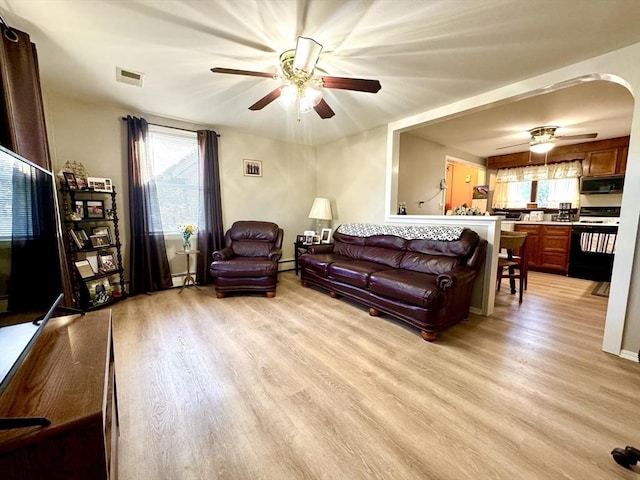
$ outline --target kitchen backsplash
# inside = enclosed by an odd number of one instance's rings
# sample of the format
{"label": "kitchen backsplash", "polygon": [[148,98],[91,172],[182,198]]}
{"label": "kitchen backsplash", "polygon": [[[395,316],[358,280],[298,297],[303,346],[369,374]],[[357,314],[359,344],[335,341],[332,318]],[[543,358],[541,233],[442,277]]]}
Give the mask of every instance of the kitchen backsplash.
{"label": "kitchen backsplash", "polygon": [[590,195],[580,195],[580,206],[585,207],[616,206],[621,206],[622,198],[622,194],[594,194]]}

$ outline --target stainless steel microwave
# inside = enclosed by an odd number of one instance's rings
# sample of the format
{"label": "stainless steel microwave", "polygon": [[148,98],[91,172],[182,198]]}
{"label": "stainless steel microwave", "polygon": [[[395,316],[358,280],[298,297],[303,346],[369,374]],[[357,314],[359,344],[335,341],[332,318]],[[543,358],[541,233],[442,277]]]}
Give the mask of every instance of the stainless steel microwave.
{"label": "stainless steel microwave", "polygon": [[615,193],[619,194],[623,192],[624,179],[624,175],[614,175],[612,176],[590,177],[582,177],[581,182],[581,188],[580,190],[582,194],[602,194]]}

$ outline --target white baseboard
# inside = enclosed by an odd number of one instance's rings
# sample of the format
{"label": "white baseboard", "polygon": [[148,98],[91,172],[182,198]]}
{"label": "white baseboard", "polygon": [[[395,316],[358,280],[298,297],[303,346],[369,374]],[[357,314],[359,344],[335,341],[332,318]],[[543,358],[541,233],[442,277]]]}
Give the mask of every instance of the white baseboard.
{"label": "white baseboard", "polygon": [[639,356],[638,352],[635,352],[626,350],[622,350],[619,355],[620,357],[631,361],[638,362],[639,360]]}

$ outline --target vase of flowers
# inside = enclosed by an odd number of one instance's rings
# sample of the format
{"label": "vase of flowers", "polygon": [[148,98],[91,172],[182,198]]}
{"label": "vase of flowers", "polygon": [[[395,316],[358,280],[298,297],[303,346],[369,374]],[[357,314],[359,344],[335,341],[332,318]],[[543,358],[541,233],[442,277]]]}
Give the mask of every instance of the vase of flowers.
{"label": "vase of flowers", "polygon": [[183,250],[188,253],[191,249],[190,239],[192,235],[194,235],[197,231],[197,226],[192,224],[179,224],[178,228],[182,235],[183,245]]}

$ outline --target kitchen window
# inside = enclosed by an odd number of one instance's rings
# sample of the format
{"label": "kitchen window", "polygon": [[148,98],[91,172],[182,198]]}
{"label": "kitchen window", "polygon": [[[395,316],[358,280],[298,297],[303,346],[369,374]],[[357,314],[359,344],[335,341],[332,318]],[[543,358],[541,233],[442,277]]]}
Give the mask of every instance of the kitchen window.
{"label": "kitchen window", "polygon": [[506,169],[498,169],[492,207],[495,209],[525,209],[530,202],[537,203],[538,208],[557,209],[559,203],[568,202],[578,206],[580,197],[579,188],[579,183],[582,172],[582,165],[580,161],[574,161],[540,166],[521,167]]}

